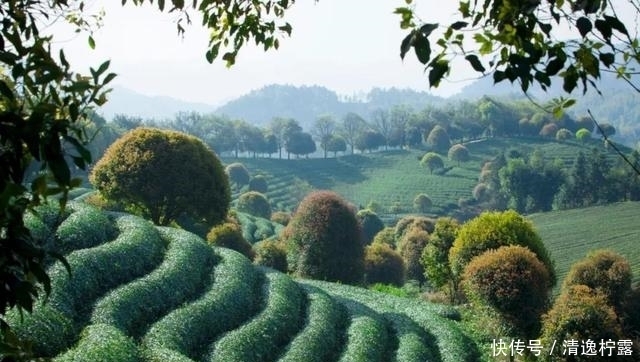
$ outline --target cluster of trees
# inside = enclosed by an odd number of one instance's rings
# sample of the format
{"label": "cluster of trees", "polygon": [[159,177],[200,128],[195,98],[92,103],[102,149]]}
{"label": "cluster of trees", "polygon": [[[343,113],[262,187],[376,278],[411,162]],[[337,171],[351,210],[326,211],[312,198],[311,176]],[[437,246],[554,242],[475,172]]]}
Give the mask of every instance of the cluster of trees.
{"label": "cluster of trees", "polygon": [[[452,144],[487,136],[528,137],[549,137],[561,140],[575,139],[584,141],[590,138],[594,128],[593,121],[588,117],[573,118],[566,115],[558,119],[522,101],[503,101],[485,97],[475,101],[462,101],[442,107],[429,106],[421,110],[415,110],[407,105],[395,105],[388,109],[377,109],[369,115],[368,120],[351,111],[340,117],[327,114],[319,115],[308,129],[304,130],[297,120],[289,118],[273,118],[265,127],[259,127],[242,120],[232,120],[226,117],[212,114],[178,113],[173,120],[160,122],[121,115],[115,115],[112,125],[119,130],[128,130],[142,125],[174,129],[199,137],[219,154],[248,155],[252,157],[278,155],[279,158],[295,156],[307,156],[321,150],[325,158],[332,154],[374,151],[380,149],[409,147],[426,148],[435,152],[446,153]],[[602,124],[602,131],[609,136],[615,133],[615,128],[608,124]]]}
{"label": "cluster of trees", "polygon": [[[595,149],[588,155],[580,151],[568,170],[562,160],[549,161],[539,149],[527,156],[515,151],[500,155],[483,165],[478,182],[473,191],[473,197],[483,208],[503,209],[512,208],[521,212],[531,212],[548,211],[553,208],[562,209],[609,203],[619,201],[640,201],[640,177],[628,163],[619,157],[614,161],[602,150]],[[640,153],[636,149],[626,158],[637,167],[640,166]]]}

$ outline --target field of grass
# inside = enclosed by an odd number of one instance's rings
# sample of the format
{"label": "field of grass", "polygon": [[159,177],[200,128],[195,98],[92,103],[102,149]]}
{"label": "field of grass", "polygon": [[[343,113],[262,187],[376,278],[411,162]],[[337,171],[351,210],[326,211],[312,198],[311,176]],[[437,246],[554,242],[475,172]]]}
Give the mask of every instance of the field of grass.
{"label": "field of grass", "polygon": [[635,282],[640,281],[640,249],[638,245],[640,238],[640,202],[628,202],[609,205],[537,214],[529,216],[555,261],[559,285],[573,263],[582,258],[590,251],[598,249],[611,249],[626,257],[631,265]]}
{"label": "field of grass", "polygon": [[289,211],[294,209],[301,198],[312,189],[323,189],[334,190],[356,205],[365,207],[370,201],[376,201],[388,212],[392,205],[399,203],[402,209],[401,213],[411,213],[413,198],[420,193],[425,193],[431,197],[434,205],[430,213],[436,215],[448,214],[457,207],[458,201],[462,198],[470,198],[483,162],[489,160],[500,153],[516,150],[523,154],[529,153],[536,149],[542,150],[546,158],[550,160],[560,157],[569,168],[579,151],[590,153],[593,147],[602,147],[595,141],[589,144],[549,141],[538,138],[496,138],[470,142],[466,145],[471,154],[471,161],[459,165],[447,159],[446,155],[441,155],[448,171],[443,174],[430,174],[428,170],[420,166],[419,159],[425,152],[420,150],[393,150],[342,156],[336,158],[316,159],[224,158],[224,163],[241,162],[246,166],[252,175],[263,175],[267,179],[269,187],[267,195],[275,209]]}
{"label": "field of grass", "polygon": [[[9,313],[8,320],[19,336],[32,340],[36,355],[58,361],[243,361],[431,361],[477,361],[478,352],[474,342],[464,334],[458,322],[446,317],[452,314],[448,308],[412,299],[393,297],[364,289],[330,283],[295,280],[284,274],[269,269],[253,266],[250,261],[234,251],[211,247],[202,239],[182,230],[155,226],[147,221],[127,214],[103,212],[71,202],[68,213],[61,219],[44,220],[34,215],[27,224],[39,228],[39,235],[45,236],[46,227],[55,235],[45,240],[53,249],[62,244],[72,269],[70,277],[59,262],[51,265],[52,291],[48,302],[38,301],[33,313],[23,319],[16,313]],[[40,214],[44,217],[53,213],[47,211]]]}

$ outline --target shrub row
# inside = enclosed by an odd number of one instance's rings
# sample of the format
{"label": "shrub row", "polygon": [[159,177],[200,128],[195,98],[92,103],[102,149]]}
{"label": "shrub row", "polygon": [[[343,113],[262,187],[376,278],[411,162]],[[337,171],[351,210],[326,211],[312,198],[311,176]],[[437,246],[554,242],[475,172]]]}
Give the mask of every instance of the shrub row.
{"label": "shrub row", "polygon": [[215,262],[215,256],[212,249],[205,244],[203,240],[192,234],[182,230],[165,227],[158,227],[161,237],[170,244],[161,265],[151,273],[142,278],[114,290],[96,304],[92,317],[92,323],[113,325],[126,334],[138,338],[143,336],[150,324],[161,317],[182,304],[197,297],[211,283],[210,274]]}
{"label": "shrub row", "polygon": [[427,342],[429,337],[425,331],[412,320],[405,315],[400,313],[392,313],[388,312],[383,314],[384,318],[390,322],[397,338],[398,344],[395,354],[395,360],[399,362],[428,361],[435,361],[440,359],[435,357],[432,351],[432,346]]}
{"label": "shrub row", "polygon": [[227,334],[213,345],[209,358],[210,361],[243,362],[275,360],[285,347],[299,331],[304,322],[306,299],[302,290],[289,276],[273,271],[266,271],[267,282],[263,285],[267,296],[265,309],[248,323],[237,329]]}
{"label": "shrub row", "polygon": [[241,225],[243,237],[251,244],[270,238],[279,234],[284,227],[281,225],[266,219],[256,217],[242,212],[237,212],[237,218]]}
{"label": "shrub row", "polygon": [[351,322],[347,330],[346,343],[346,347],[339,361],[343,362],[360,361],[389,361],[393,355],[395,341],[393,339],[394,336],[389,334],[389,330],[385,320],[382,316],[357,301],[338,297],[338,299],[347,309],[351,319]]}
{"label": "shrub row", "polygon": [[52,361],[57,362],[93,362],[97,361],[104,362],[138,362],[142,360],[138,349],[134,341],[112,325],[96,324],[89,326],[83,331],[81,340],[77,347],[66,352]]}
{"label": "shrub row", "polygon": [[[33,340],[33,350],[38,356],[53,357],[74,343],[80,330],[85,326],[88,321],[94,302],[111,289],[129,282],[148,273],[161,263],[165,249],[165,244],[152,224],[140,218],[123,214],[115,220],[120,233],[114,241],[92,248],[75,251],[66,257],[71,269],[71,277],[61,263],[54,264],[49,271],[51,279],[51,293],[45,305],[41,300],[36,306],[33,313],[26,315],[22,323],[18,314],[9,315],[9,323],[14,325],[16,333],[23,338]],[[46,325],[46,330],[36,327]],[[134,257],[136,262],[130,262]],[[43,336],[46,331],[51,332]]]}
{"label": "shrub row", "polygon": [[55,251],[63,255],[75,250],[93,247],[99,245],[115,238],[117,234],[117,230],[112,220],[108,217],[106,213],[90,206],[77,203],[72,203],[68,206],[74,210],[59,226],[55,234],[56,239],[55,246]]}
{"label": "shrub row", "polygon": [[307,322],[304,328],[292,341],[287,350],[279,360],[279,362],[294,362],[305,361],[307,362],[336,360],[340,353],[344,347],[344,338],[343,333],[348,321],[346,312],[342,306],[324,292],[317,288],[309,286],[304,286],[309,300]]}
{"label": "shrub row", "polygon": [[[478,349],[473,340],[463,333],[456,321],[446,318],[450,316],[457,316],[456,310],[450,307],[425,302],[415,299],[403,298],[385,294],[375,293],[361,288],[319,281],[310,281],[304,280],[304,284],[318,287],[326,292],[331,296],[353,300],[363,304],[378,313],[392,313],[403,314],[415,322],[417,326],[423,330],[424,341],[431,352],[439,351],[441,362],[472,361],[477,361],[480,355]],[[399,334],[399,346],[404,343],[401,338],[402,331],[392,319]],[[399,359],[401,354],[397,353]]]}
{"label": "shrub row", "polygon": [[223,258],[214,269],[213,282],[209,290],[202,298],[181,308],[175,310],[153,325],[143,340],[148,361],[162,361],[201,360],[207,349],[219,336],[226,332],[236,329],[257,312],[261,300],[260,284],[263,280],[263,276],[247,259],[237,252],[222,248],[215,248],[216,252]]}

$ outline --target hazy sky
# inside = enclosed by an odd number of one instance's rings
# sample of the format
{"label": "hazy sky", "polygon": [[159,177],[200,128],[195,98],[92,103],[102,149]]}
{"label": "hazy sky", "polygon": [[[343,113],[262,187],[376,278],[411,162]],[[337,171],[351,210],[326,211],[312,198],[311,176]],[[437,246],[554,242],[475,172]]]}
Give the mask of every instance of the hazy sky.
{"label": "hazy sky", "polygon": [[[114,83],[148,95],[165,95],[185,100],[217,104],[272,83],[300,85],[323,85],[341,94],[351,94],[377,87],[408,87],[419,90],[428,90],[427,78],[412,52],[403,63],[399,56],[399,44],[407,32],[399,29],[399,16],[392,13],[395,8],[404,4],[403,0],[320,0],[317,4],[312,0],[298,0],[289,11],[287,19],[293,26],[292,37],[283,39],[279,50],[266,52],[254,47],[243,48],[234,66],[229,70],[221,60],[208,64],[204,56],[208,42],[208,31],[199,26],[200,16],[195,13],[194,22],[183,39],[178,36],[174,22],[175,15],[163,14],[153,7],[136,8],[130,4],[122,7],[119,1],[94,1],[89,6],[89,11],[106,10],[104,25],[95,35],[97,46],[93,51],[88,47],[86,36],[63,35],[61,43],[76,70],[86,72],[90,65],[97,66],[102,60],[111,59],[111,70],[119,74]],[[430,7],[418,10],[426,22],[446,21],[455,9],[456,1],[422,1],[421,5]],[[447,95],[460,89],[465,83],[443,83],[433,94]],[[454,74],[452,79],[466,80],[470,75]]]}

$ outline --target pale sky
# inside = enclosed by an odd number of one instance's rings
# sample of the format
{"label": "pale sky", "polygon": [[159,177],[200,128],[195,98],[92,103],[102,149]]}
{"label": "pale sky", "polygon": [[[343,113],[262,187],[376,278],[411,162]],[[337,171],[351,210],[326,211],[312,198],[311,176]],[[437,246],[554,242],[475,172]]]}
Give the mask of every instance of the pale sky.
{"label": "pale sky", "polygon": [[[312,0],[298,0],[285,17],[293,26],[292,37],[281,40],[280,50],[265,52],[253,46],[243,48],[233,67],[229,70],[220,59],[212,64],[207,63],[204,56],[208,42],[208,32],[200,24],[199,14],[194,15],[194,25],[188,28],[183,40],[177,34],[173,15],[160,13],[156,8],[148,6],[138,8],[130,4],[123,7],[118,0],[102,1],[88,1],[88,11],[106,10],[104,25],[95,35],[96,50],[88,48],[86,35],[63,35],[60,43],[75,69],[87,73],[90,65],[96,67],[104,60],[111,59],[111,70],[119,75],[112,84],[123,86],[144,94],[168,96],[184,100],[217,105],[269,84],[320,85],[345,95],[368,90],[374,87],[390,87],[409,88],[425,91],[429,90],[427,76],[413,54],[409,54],[403,62],[399,56],[400,42],[408,32],[399,28],[399,16],[392,13],[395,8],[404,4],[403,0],[321,0],[317,3]],[[457,5],[457,1],[443,1],[427,0],[420,2],[424,9],[418,9],[424,22],[447,21]],[[465,82],[448,82],[431,91],[435,94],[446,96],[458,91]],[[451,78],[455,80],[466,80],[472,75],[454,74]]]}

